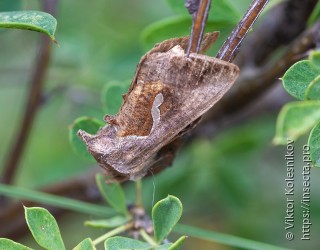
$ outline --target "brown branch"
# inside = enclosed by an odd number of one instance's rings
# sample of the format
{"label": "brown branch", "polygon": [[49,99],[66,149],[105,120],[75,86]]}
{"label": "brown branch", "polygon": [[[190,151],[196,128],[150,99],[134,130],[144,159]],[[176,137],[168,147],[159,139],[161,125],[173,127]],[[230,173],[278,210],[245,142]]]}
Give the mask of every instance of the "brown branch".
{"label": "brown branch", "polygon": [[[2,182],[8,184],[12,183],[14,177],[16,173],[32,127],[34,121],[38,110],[41,99],[43,86],[45,81],[45,78],[51,55],[51,43],[50,38],[41,35],[40,47],[33,71],[30,81],[30,87],[26,106],[19,130],[16,134],[16,137],[12,146],[9,150],[4,166],[2,176]],[[43,2],[43,10],[50,13],[54,15],[56,10],[57,0],[47,0]]]}
{"label": "brown branch", "polygon": [[249,7],[247,11],[241,20],[228,38],[220,49],[217,55],[217,58],[230,62],[232,62],[237,54],[242,41],[251,27],[258,17],[268,2],[270,0],[254,0]]}
{"label": "brown branch", "polygon": [[[189,7],[189,11],[192,15],[193,20],[192,21],[192,27],[188,45],[186,52],[187,56],[188,57],[190,53],[197,53],[199,52],[202,39],[208,16],[209,10],[210,10],[211,0],[201,0],[196,12],[194,9],[191,10]],[[195,11],[194,13],[191,12]]]}
{"label": "brown branch", "polygon": [[[296,0],[292,0],[283,3],[283,5],[277,7],[269,12],[262,22],[249,37],[239,55],[241,59],[241,74],[239,78],[232,89],[205,115],[201,126],[196,129],[194,136],[203,135],[202,128],[207,127],[206,134],[214,133],[217,125],[222,120],[242,111],[245,106],[256,100],[270,88],[272,87],[276,79],[282,76],[285,71],[295,62],[300,59],[301,55],[315,46],[318,24],[316,24],[301,35],[302,28],[306,26],[307,20],[317,1],[315,0],[308,0],[297,5]],[[291,40],[291,44],[281,58],[276,62],[272,62],[272,51],[275,51],[280,46],[287,40]],[[292,23],[296,23],[299,19],[299,24],[295,26],[297,30],[292,30],[284,35],[281,31]],[[256,58],[255,55],[259,58],[259,62],[265,61],[264,66],[255,67]],[[273,43],[273,49],[267,44],[274,40],[278,41],[278,44]],[[272,35],[266,40],[261,38],[266,33]],[[285,18],[286,15],[292,15],[292,11],[295,13],[294,18]],[[271,21],[277,24],[269,26],[270,31],[267,28]],[[282,23],[278,20],[287,20]],[[281,35],[281,40],[276,36]],[[264,53],[259,53],[261,49]],[[269,64],[267,59],[271,60]],[[285,38],[286,34],[289,38]]]}

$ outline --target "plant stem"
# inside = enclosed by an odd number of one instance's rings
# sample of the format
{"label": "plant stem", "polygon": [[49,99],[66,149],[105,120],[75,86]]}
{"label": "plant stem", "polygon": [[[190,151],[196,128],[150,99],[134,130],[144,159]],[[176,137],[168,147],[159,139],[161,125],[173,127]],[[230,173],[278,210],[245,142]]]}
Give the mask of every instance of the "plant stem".
{"label": "plant stem", "polygon": [[231,34],[220,49],[217,55],[217,58],[228,62],[232,62],[237,54],[242,41],[266,5],[269,1],[270,0],[253,0],[247,11],[240,22],[238,24]]}
{"label": "plant stem", "polygon": [[143,207],[142,192],[142,182],[141,180],[137,180],[135,183],[136,191],[136,206],[141,207]]}
{"label": "plant stem", "polygon": [[211,3],[211,0],[201,0],[200,4],[197,11],[193,13],[191,13],[193,18],[192,23],[192,27],[188,46],[186,52],[187,57],[188,57],[190,53],[198,53],[199,51],[201,42],[206,24],[210,7]]}
{"label": "plant stem", "polygon": [[154,247],[156,247],[159,245],[153,240],[155,239],[153,239],[148,235],[144,229],[141,229],[140,232],[141,237],[148,243]]}
{"label": "plant stem", "polygon": [[[31,77],[30,82],[30,88],[27,102],[25,110],[23,113],[24,115],[21,122],[21,126],[16,134],[16,137],[12,146],[8,153],[3,169],[2,180],[3,183],[8,184],[12,183],[14,177],[17,170],[31,130],[34,121],[38,110],[42,95],[42,91],[45,80],[46,74],[50,60],[51,56],[51,39],[41,34],[40,48],[38,54]],[[58,0],[44,0],[43,3],[43,11],[47,12],[54,15],[56,8]]]}
{"label": "plant stem", "polygon": [[133,226],[133,224],[132,223],[128,223],[128,224],[118,227],[113,230],[110,231],[94,240],[93,243],[95,245],[97,245],[109,238],[116,235],[126,231],[132,228]]}

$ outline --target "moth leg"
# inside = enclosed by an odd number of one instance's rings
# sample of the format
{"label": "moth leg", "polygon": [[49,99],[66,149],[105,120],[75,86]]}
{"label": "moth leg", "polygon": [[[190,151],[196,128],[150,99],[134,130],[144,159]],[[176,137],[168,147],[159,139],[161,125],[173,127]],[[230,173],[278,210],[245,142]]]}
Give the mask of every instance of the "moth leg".
{"label": "moth leg", "polygon": [[189,12],[192,16],[192,25],[188,46],[186,52],[187,57],[188,57],[190,53],[198,53],[200,49],[202,39],[207,20],[210,7],[211,3],[211,0],[186,0],[185,5]]}

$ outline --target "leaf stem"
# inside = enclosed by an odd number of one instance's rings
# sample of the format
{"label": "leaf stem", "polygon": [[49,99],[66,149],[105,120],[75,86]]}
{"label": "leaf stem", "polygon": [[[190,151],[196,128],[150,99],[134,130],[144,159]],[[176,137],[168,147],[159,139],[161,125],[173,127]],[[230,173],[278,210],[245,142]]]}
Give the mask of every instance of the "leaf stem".
{"label": "leaf stem", "polygon": [[192,226],[180,224],[177,224],[173,230],[175,232],[184,235],[188,235],[188,236],[205,240],[212,242],[219,243],[227,246],[231,246],[244,249],[251,250],[257,250],[261,249],[268,250],[290,250],[290,249],[277,246],[261,242],[256,241],[235,236],[221,233],[212,231],[206,230]]}
{"label": "leaf stem", "polygon": [[140,234],[143,239],[148,243],[154,247],[157,247],[158,245],[154,240],[154,239],[149,236],[144,229],[140,229]]}
{"label": "leaf stem", "polygon": [[136,191],[136,206],[141,207],[143,207],[142,192],[142,182],[141,180],[137,180],[135,183]]}
{"label": "leaf stem", "polygon": [[113,236],[117,235],[130,229],[133,227],[133,223],[129,223],[122,226],[116,228],[110,231],[94,240],[93,241],[93,245],[97,245],[109,238]]}

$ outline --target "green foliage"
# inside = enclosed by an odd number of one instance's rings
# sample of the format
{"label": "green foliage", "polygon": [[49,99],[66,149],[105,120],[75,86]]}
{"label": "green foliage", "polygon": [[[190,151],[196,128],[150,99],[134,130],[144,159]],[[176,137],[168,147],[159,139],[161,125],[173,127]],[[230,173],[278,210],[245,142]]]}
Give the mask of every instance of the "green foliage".
{"label": "green foliage", "polygon": [[179,220],[181,216],[183,208],[181,203],[179,199],[173,196],[168,195],[168,197],[156,203],[152,210],[152,216],[154,228],[154,234],[156,242],[159,243],[163,241],[168,235]]}
{"label": "green foliage", "polygon": [[115,216],[108,219],[99,220],[95,220],[85,221],[85,226],[88,226],[98,228],[114,228],[122,225],[128,222],[130,218],[122,216]]}
{"label": "green foliage", "polygon": [[320,2],[318,1],[310,16],[309,17],[308,22],[308,26],[312,26],[315,22],[319,20],[320,14]]}
{"label": "green foliage", "polygon": [[148,243],[133,239],[124,237],[116,236],[117,237],[113,237],[106,240],[104,244],[106,250],[113,250],[126,249],[143,250],[147,250],[151,248],[152,246]]}
{"label": "green foliage", "polygon": [[[189,15],[187,10],[184,6],[184,0],[166,0],[169,5],[178,15],[161,20],[152,24],[145,28],[141,35],[141,39],[142,43],[145,48],[149,49],[154,46],[154,44],[170,38],[189,35],[191,24],[191,16]],[[211,31],[219,31],[221,32],[219,41],[215,45],[214,49],[217,50],[241,17],[240,13],[236,9],[228,0],[215,0],[211,2],[213,7],[209,11],[208,21],[206,25],[206,32]]]}
{"label": "green foliage", "polygon": [[91,239],[89,238],[87,238],[85,239],[81,242],[74,248],[72,249],[75,250],[96,250],[96,249]]}
{"label": "green foliage", "polygon": [[125,215],[128,215],[128,210],[126,205],[126,201],[124,192],[120,184],[118,183],[111,183],[107,184],[105,179],[101,174],[97,174],[96,177],[96,181],[101,194],[102,194],[103,198],[108,202],[111,207],[115,209],[118,213]]}
{"label": "green foliage", "polygon": [[310,148],[310,156],[315,167],[320,167],[320,123],[318,123],[312,130],[309,137],[308,144]]}
{"label": "green foliage", "polygon": [[279,113],[276,126],[276,134],[274,140],[273,140],[275,144],[287,144],[287,138],[294,140],[313,129],[309,136],[309,143],[311,155],[311,159],[314,166],[319,166],[319,159],[320,151],[318,129],[317,125],[320,121],[320,51],[315,51],[310,54],[308,59],[296,63],[288,69],[283,78],[282,77],[283,84],[288,93],[302,101],[298,102],[293,102],[285,105]]}
{"label": "green foliage", "polygon": [[182,234],[186,234],[190,236],[191,237],[195,237],[201,239],[207,240],[213,242],[223,244],[225,245],[243,249],[250,250],[289,250],[289,249],[276,246],[264,243],[251,240],[238,237],[217,232],[210,231],[195,227],[186,225],[179,224],[175,227],[174,232]]}
{"label": "green foliage", "polygon": [[[241,15],[228,0],[212,0],[211,6],[208,18],[209,21],[213,21],[217,23],[220,23],[234,25],[240,20],[241,16]],[[185,4],[185,0],[165,0],[168,4],[177,14],[189,16],[188,12],[184,5]]]}
{"label": "green foliage", "polygon": [[95,134],[100,128],[101,127],[105,125],[102,121],[88,117],[81,117],[77,119],[76,119],[73,124],[69,126],[69,140],[72,146],[72,147],[77,154],[93,161],[94,161],[93,157],[91,156],[87,150],[86,145],[80,139],[77,134],[80,129],[85,131],[91,134]]}
{"label": "green foliage", "polygon": [[55,41],[54,35],[56,30],[57,22],[55,18],[50,14],[39,11],[11,11],[9,12],[0,12],[0,28],[4,28],[21,29],[30,30],[34,31],[41,32],[47,35],[54,41]]}
{"label": "green foliage", "polygon": [[184,236],[181,236],[178,240],[169,247],[168,250],[179,250],[186,239],[188,237]]}
{"label": "green foliage", "polygon": [[57,223],[53,216],[45,209],[36,207],[32,208],[23,207],[25,208],[25,216],[29,229],[37,243],[41,246],[46,249],[53,250],[62,250],[66,249],[60,234],[60,231]]}
{"label": "green foliage", "polygon": [[31,201],[50,205],[82,213],[99,216],[110,216],[114,215],[113,210],[107,207],[101,206],[72,199],[41,192],[36,191],[24,188],[18,187],[2,184],[0,184],[0,194],[17,199],[23,200],[27,200]]}
{"label": "green foliage", "polygon": [[102,92],[102,97],[103,111],[107,114],[113,115],[117,113],[123,101],[122,95],[123,95],[127,92],[129,85],[130,84],[122,84],[118,82],[113,82],[106,84]]}
{"label": "green foliage", "polygon": [[315,80],[320,73],[320,69],[318,69],[314,67],[310,60],[305,60],[298,62],[289,68],[288,70],[282,78],[283,84],[288,93],[297,98],[301,100],[304,100],[306,90],[311,83]]}
{"label": "green foliage", "polygon": [[287,144],[287,138],[294,140],[298,138],[302,135],[309,131],[317,124],[320,119],[320,101],[308,101],[306,102],[292,102],[285,105],[282,109],[278,117],[276,130],[276,134],[274,139],[274,143],[279,144]]}
{"label": "green foliage", "polygon": [[1,249],[6,250],[32,250],[32,249],[20,244],[8,239],[2,238],[0,238],[0,245]]}
{"label": "green foliage", "polygon": [[15,11],[20,9],[21,5],[21,0],[1,0],[0,3],[0,11]]}

